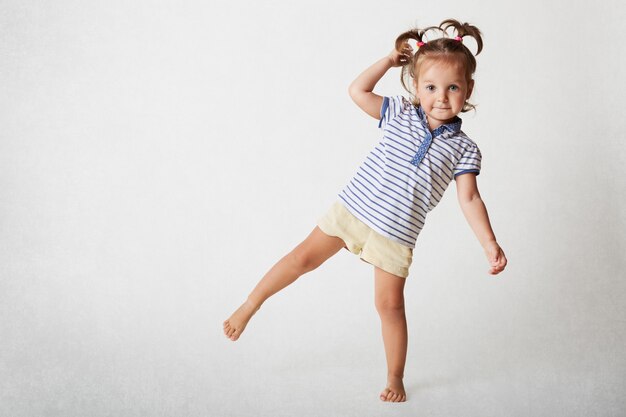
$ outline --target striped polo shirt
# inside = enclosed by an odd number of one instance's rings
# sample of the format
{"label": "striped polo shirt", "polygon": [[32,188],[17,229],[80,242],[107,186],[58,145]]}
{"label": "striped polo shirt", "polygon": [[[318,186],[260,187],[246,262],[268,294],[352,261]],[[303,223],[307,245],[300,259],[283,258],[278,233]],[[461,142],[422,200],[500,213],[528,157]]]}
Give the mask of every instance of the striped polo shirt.
{"label": "striped polo shirt", "polygon": [[426,117],[421,106],[416,107],[403,96],[384,97],[379,125],[383,132],[382,139],[367,156],[355,175],[339,194],[339,200],[356,217],[380,234],[403,245],[414,248],[417,238],[425,223],[426,216],[439,202],[452,179],[461,174],[468,173],[479,174],[481,166],[481,154],[479,148],[461,129],[461,119],[456,117],[452,122],[442,125],[430,133]]}

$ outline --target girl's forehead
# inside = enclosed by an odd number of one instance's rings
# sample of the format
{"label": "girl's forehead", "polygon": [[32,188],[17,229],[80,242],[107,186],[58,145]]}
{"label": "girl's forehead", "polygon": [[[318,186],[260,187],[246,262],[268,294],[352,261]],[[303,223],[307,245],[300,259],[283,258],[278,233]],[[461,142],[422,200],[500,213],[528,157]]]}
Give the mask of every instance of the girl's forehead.
{"label": "girl's forehead", "polygon": [[465,78],[465,67],[462,62],[458,60],[438,59],[427,59],[420,64],[419,68],[418,77],[422,77],[425,73],[434,74],[446,74],[448,75],[453,74],[462,78]]}
{"label": "girl's forehead", "polygon": [[425,71],[431,69],[441,70],[464,71],[465,67],[463,61],[455,57],[434,57],[430,58],[430,57],[422,61],[420,65],[420,72]]}

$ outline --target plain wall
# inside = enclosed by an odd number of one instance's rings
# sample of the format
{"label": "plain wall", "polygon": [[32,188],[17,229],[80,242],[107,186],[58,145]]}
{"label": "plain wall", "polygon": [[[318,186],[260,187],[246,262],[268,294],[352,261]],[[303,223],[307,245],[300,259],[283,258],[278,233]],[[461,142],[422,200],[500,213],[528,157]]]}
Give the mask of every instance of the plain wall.
{"label": "plain wall", "polygon": [[[0,19],[0,414],[15,416],[129,416],[400,415],[409,409],[431,415],[617,416],[626,413],[625,294],[626,214],[623,20],[626,8],[619,2],[395,1],[149,2],[61,1],[2,1]],[[499,276],[489,276],[485,255],[458,207],[453,183],[419,236],[405,293],[410,336],[406,375],[409,402],[392,408],[377,400],[386,372],[378,317],[373,305],[373,268],[344,251],[267,302],[235,344],[223,337],[222,324],[271,265],[306,237],[380,137],[377,121],[359,110],[348,97],[347,86],[363,70],[390,51],[397,35],[412,27],[433,25],[450,16],[477,25],[484,33],[484,51],[479,55],[474,98],[478,110],[463,115],[463,129],[480,147],[484,161],[478,183],[496,234],[510,262]],[[389,71],[374,90],[383,95],[403,94],[397,67]]]}

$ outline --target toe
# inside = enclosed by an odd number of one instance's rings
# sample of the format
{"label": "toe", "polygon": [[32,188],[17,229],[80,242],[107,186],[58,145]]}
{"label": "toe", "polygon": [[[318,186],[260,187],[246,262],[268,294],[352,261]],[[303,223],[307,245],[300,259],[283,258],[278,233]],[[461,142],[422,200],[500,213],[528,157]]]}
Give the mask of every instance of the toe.
{"label": "toe", "polygon": [[388,392],[387,396],[386,401],[392,401],[393,395],[394,397],[394,392],[389,389]]}
{"label": "toe", "polygon": [[389,393],[389,391],[386,387],[386,389],[382,391],[380,395],[380,399],[383,401],[387,401],[387,397]]}

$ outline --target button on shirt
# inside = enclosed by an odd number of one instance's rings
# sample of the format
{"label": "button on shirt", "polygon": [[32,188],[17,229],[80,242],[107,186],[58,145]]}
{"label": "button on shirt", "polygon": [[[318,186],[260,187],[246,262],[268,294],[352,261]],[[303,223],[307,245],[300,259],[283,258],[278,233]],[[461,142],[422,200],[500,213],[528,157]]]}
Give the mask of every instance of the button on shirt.
{"label": "button on shirt", "polygon": [[479,148],[461,129],[462,120],[458,117],[430,132],[426,117],[421,106],[416,107],[403,96],[384,97],[379,125],[383,132],[382,140],[374,147],[349,183],[339,194],[339,199],[352,214],[380,234],[403,245],[414,248],[419,234],[424,226],[427,213],[438,204],[451,181],[459,175],[467,173],[479,174],[481,167],[481,154]]}

